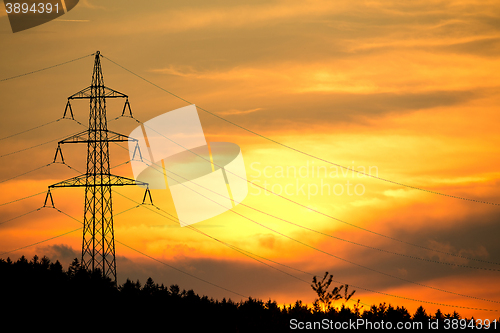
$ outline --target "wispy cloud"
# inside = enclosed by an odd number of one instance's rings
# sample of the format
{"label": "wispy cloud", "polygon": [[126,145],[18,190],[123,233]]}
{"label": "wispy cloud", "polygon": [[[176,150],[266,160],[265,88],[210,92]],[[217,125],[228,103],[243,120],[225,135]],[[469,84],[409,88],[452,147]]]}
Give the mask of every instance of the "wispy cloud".
{"label": "wispy cloud", "polygon": [[[80,0],[79,2],[79,6],[92,9],[105,9],[105,7],[100,4],[98,5],[95,3],[98,1],[92,0]],[[99,3],[101,3],[100,1]]]}
{"label": "wispy cloud", "polygon": [[90,20],[79,20],[63,19],[57,19],[53,21],[69,22],[90,22]]}
{"label": "wispy cloud", "polygon": [[245,110],[239,110],[233,109],[226,111],[216,112],[220,115],[239,115],[253,113],[264,109],[262,108],[253,108],[255,109]]}

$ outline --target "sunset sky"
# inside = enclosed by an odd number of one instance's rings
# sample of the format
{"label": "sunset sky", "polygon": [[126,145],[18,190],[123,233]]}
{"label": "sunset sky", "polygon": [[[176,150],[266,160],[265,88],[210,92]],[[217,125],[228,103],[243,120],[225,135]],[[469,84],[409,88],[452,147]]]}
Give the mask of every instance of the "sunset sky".
{"label": "sunset sky", "polygon": [[[51,164],[59,140],[84,129],[76,122],[64,119],[18,135],[12,135],[58,119],[63,115],[67,97],[90,85],[93,65],[93,56],[17,78],[4,80],[101,51],[105,85],[128,95],[134,116],[143,122],[174,109],[195,103],[208,142],[231,142],[241,146],[250,191],[243,204],[214,218],[192,225],[205,236],[157,214],[177,216],[169,190],[151,190],[154,202],[162,211],[150,206],[133,208],[141,201],[145,190],[135,186],[113,188],[118,284],[128,279],[178,285],[213,298],[239,301],[249,297],[275,300],[281,305],[301,300],[310,305],[316,296],[310,286],[313,276],[330,272],[336,281],[357,290],[353,298],[369,305],[383,302],[407,307],[412,315],[420,304],[431,314],[439,308],[444,312],[491,319],[500,317],[500,200],[499,141],[500,2],[494,1],[330,1],[324,0],[242,1],[152,1],[84,0],[62,17],[32,29],[13,33],[3,6],[0,13],[0,258],[45,255],[67,267],[74,257],[81,257],[82,230],[46,241],[82,226],[75,220],[49,207],[21,216],[43,206],[45,193],[9,203],[47,190],[47,186],[85,172],[86,145],[62,145],[66,164]],[[83,221],[84,188],[62,188],[52,191],[56,208]],[[112,167],[128,161],[127,143],[110,145]],[[121,118],[110,122],[108,129],[128,135],[138,124],[133,119]],[[74,101],[73,108],[76,120],[88,124],[88,101]],[[108,121],[120,116],[124,100],[110,100],[107,104]],[[113,174],[134,177],[129,163],[112,169]],[[258,136],[211,115],[202,108],[263,136]],[[230,244],[251,253],[257,261],[222,244]],[[114,64],[111,60],[159,86],[162,90]],[[352,173],[353,168],[392,182]],[[319,157],[323,162],[282,145]],[[255,185],[269,189],[281,195],[274,195]]]}

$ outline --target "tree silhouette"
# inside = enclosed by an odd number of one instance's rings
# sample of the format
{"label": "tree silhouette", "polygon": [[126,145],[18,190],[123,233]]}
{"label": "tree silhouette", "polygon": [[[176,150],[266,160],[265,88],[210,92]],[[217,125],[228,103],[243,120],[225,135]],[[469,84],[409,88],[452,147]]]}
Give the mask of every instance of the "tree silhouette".
{"label": "tree silhouette", "polygon": [[419,306],[413,316],[413,320],[419,322],[427,322],[427,321],[429,318],[423,306]]}
{"label": "tree silhouette", "polygon": [[[348,285],[332,286],[333,276],[327,273],[320,279],[314,276],[311,287],[318,294],[313,307],[298,300],[294,303],[281,307],[270,299],[266,302],[250,297],[246,300],[238,302],[224,299],[220,301],[204,296],[200,296],[191,289],[181,289],[176,283],[167,287],[155,283],[151,277],[142,285],[138,280],[134,281],[129,279],[121,286],[117,286],[108,278],[103,277],[100,270],[90,271],[82,268],[77,258],[73,261],[66,272],[58,261],[53,263],[46,257],[35,256],[29,261],[23,256],[15,262],[9,259],[0,259],[0,298],[5,306],[2,310],[2,317],[14,322],[25,323],[26,313],[35,313],[41,318],[47,318],[56,313],[60,315],[59,321],[68,320],[62,326],[72,327],[75,314],[82,313],[95,306],[95,299],[105,300],[106,306],[105,314],[117,320],[113,323],[117,329],[130,329],[136,327],[143,329],[146,324],[154,328],[165,323],[165,314],[168,314],[168,320],[189,324],[190,331],[204,331],[212,327],[217,328],[217,332],[280,332],[289,327],[292,319],[301,322],[319,322],[325,319],[337,322],[342,321],[363,319],[372,322],[426,322],[430,319],[458,319],[463,318],[456,312],[444,314],[438,309],[435,314],[427,313],[421,305],[412,317],[406,308],[384,303],[368,306],[362,313],[359,299],[351,308],[344,306],[352,297],[355,291],[351,291]],[[345,300],[340,307],[335,308],[332,303],[341,299]],[[33,324],[39,325],[39,321],[34,321]]]}
{"label": "tree silhouette", "polygon": [[67,273],[70,278],[71,278],[75,277],[78,271],[80,270],[81,266],[77,258],[75,258],[68,268],[68,272]]}
{"label": "tree silhouette", "polygon": [[150,277],[149,277],[142,289],[142,292],[145,294],[152,295],[159,290],[159,289],[158,285],[154,283],[153,279]]}
{"label": "tree silhouette", "polygon": [[320,282],[315,275],[313,278],[313,282],[311,286],[318,296],[315,300],[313,304],[314,310],[317,312],[321,311],[327,313],[333,308],[332,305],[335,301],[343,298],[341,294],[342,289],[345,287],[345,296],[346,302],[350,299],[355,292],[355,290],[350,294],[348,294],[348,285],[341,285],[338,287],[334,287],[330,293],[328,290],[333,280],[333,275],[328,276],[328,272],[326,272],[323,278]]}

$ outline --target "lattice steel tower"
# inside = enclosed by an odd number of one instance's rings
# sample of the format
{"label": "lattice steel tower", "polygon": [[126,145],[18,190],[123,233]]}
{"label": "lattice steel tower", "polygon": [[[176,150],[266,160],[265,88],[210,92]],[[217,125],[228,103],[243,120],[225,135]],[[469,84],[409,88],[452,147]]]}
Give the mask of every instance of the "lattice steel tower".
{"label": "lattice steel tower", "polygon": [[101,270],[103,277],[110,277],[116,284],[115,241],[114,237],[113,218],[112,195],[111,186],[146,185],[148,184],[123,177],[110,174],[109,142],[138,141],[121,134],[109,131],[107,127],[106,110],[106,98],[125,98],[126,100],[122,115],[123,116],[128,108],[131,117],[131,111],[128,96],[105,86],[101,66],[101,56],[99,51],[96,51],[91,85],[69,97],[63,117],[74,117],[70,101],[76,99],[90,99],[90,113],[88,129],[63,140],[59,141],[54,160],[55,162],[59,155],[64,164],[64,159],[62,155],[61,145],[67,143],[87,143],[87,160],[86,173],[78,176],[49,186],[47,196],[53,204],[50,189],[58,187],[85,187],[84,221],[81,264],[83,268],[92,271]]}

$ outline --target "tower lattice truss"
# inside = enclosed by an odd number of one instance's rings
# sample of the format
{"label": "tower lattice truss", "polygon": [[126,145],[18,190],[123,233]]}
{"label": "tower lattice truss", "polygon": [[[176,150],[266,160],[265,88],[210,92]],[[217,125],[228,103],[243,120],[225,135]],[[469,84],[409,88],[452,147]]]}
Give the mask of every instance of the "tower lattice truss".
{"label": "tower lattice truss", "polygon": [[90,99],[90,112],[88,129],[58,142],[55,159],[59,155],[64,163],[62,154],[61,145],[71,143],[87,143],[87,156],[86,173],[51,185],[47,194],[52,201],[50,189],[60,187],[85,187],[85,195],[82,252],[81,267],[93,272],[100,269],[103,276],[107,277],[116,282],[115,243],[113,221],[112,186],[140,185],[147,186],[147,183],[111,174],[110,169],[109,142],[137,141],[136,139],[108,130],[106,115],[106,98],[125,98],[126,100],[122,115],[128,110],[131,117],[131,111],[128,96],[105,86],[102,73],[100,52],[96,52],[91,85],[84,89],[70,96],[67,103],[64,116],[73,118],[73,113],[70,101],[78,99]]}

